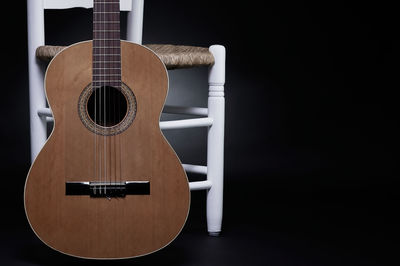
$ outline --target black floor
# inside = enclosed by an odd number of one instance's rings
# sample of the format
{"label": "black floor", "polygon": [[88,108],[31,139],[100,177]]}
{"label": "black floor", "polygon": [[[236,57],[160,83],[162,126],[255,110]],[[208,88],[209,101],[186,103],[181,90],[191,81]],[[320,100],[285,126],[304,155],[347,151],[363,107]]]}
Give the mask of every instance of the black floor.
{"label": "black floor", "polygon": [[249,177],[245,179],[233,176],[226,176],[223,232],[220,237],[207,236],[205,224],[205,191],[192,192],[192,203],[189,218],[183,231],[174,242],[162,250],[151,255],[135,259],[116,261],[90,261],[73,258],[57,253],[41,243],[30,229],[24,215],[22,198],[25,169],[21,168],[7,175],[17,187],[16,193],[7,192],[1,203],[3,212],[0,255],[2,265],[229,265],[398,265],[399,236],[397,228],[400,220],[396,216],[399,204],[399,199],[396,187],[370,184],[363,187],[352,185],[325,185],[321,182],[302,182],[298,179],[278,177]]}

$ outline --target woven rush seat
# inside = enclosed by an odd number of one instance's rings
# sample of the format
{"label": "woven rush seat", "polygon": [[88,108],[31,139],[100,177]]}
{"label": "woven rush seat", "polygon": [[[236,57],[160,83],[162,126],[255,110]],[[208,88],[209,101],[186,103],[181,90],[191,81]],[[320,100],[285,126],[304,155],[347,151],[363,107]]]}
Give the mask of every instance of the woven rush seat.
{"label": "woven rush seat", "polygon": [[[214,58],[209,49],[204,47],[186,46],[179,45],[159,44],[149,44],[144,46],[146,46],[157,54],[165,65],[167,69],[186,68],[201,66],[209,66],[214,64]],[[59,52],[67,46],[55,46],[47,45],[38,47],[36,51],[36,57],[43,61],[48,62]]]}

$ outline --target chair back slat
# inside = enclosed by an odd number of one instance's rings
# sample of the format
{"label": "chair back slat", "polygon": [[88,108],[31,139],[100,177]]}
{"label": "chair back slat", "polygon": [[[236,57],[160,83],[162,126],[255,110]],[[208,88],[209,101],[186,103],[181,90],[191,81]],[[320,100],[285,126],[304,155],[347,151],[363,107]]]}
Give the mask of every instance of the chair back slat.
{"label": "chair back slat", "polygon": [[[64,9],[80,7],[83,8],[93,8],[93,0],[43,0],[44,8],[45,9]],[[132,1],[136,1],[134,0],[120,0],[120,7],[121,11],[131,11],[132,9]]]}

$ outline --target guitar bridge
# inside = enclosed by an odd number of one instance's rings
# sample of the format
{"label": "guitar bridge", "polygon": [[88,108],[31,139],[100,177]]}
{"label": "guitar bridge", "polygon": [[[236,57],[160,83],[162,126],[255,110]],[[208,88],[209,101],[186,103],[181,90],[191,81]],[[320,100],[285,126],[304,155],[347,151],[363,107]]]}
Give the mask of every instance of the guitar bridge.
{"label": "guitar bridge", "polygon": [[106,198],[119,197],[124,197],[127,195],[150,195],[150,181],[126,181],[124,182],[66,182],[66,189],[65,191],[66,195],[87,195],[91,197],[102,197]]}

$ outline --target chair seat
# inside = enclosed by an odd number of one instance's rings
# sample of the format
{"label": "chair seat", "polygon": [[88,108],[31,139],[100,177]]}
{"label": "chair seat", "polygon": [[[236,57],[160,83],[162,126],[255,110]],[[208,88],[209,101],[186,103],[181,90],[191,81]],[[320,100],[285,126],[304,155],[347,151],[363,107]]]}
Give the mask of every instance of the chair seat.
{"label": "chair seat", "polygon": [[[165,65],[167,69],[186,68],[201,66],[209,66],[214,64],[214,58],[208,48],[203,47],[187,46],[179,45],[157,44],[149,44],[145,46],[154,51],[161,59]],[[38,47],[36,51],[36,55],[40,60],[48,62],[59,52],[67,46],[53,46],[47,45]]]}

